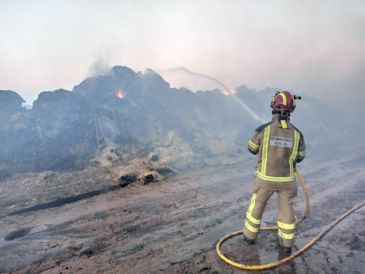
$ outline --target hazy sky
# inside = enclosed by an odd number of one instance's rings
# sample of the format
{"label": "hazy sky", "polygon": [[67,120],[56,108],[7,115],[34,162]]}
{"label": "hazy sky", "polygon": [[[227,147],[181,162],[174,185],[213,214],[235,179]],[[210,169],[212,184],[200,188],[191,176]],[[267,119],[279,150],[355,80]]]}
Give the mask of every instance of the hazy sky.
{"label": "hazy sky", "polygon": [[[285,1],[203,0],[148,0],[114,1],[72,0],[66,1],[38,0],[0,0],[0,89],[9,89],[17,91],[28,101],[34,100],[39,92],[59,88],[71,89],[86,77],[96,73],[106,67],[116,65],[126,65],[137,71],[151,68],[160,71],[173,67],[183,66],[191,70],[216,77],[231,87],[245,84],[252,88],[279,87],[305,94],[322,96],[356,91],[358,95],[362,94],[365,76],[365,1],[299,1],[289,0]],[[178,85],[179,75],[164,73],[166,79]]]}

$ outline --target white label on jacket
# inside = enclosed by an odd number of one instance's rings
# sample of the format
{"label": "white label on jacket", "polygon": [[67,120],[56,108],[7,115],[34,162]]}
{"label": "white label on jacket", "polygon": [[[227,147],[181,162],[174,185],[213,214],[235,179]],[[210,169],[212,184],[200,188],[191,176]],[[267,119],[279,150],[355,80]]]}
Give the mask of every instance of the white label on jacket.
{"label": "white label on jacket", "polygon": [[270,146],[275,146],[288,148],[292,148],[293,144],[293,140],[292,138],[288,138],[276,136],[271,136],[270,139]]}

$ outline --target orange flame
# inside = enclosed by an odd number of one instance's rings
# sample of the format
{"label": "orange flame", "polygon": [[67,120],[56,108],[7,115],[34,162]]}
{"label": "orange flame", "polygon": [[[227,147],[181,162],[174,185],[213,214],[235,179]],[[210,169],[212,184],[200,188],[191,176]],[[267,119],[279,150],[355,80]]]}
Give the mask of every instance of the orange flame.
{"label": "orange flame", "polygon": [[116,92],[116,97],[120,99],[124,99],[125,97],[125,93],[121,90],[120,90]]}

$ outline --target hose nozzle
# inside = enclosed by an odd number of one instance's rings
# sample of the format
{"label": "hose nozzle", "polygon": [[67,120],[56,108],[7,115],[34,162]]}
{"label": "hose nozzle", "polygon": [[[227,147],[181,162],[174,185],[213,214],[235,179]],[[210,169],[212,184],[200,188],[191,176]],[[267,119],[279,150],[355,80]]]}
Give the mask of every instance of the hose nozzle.
{"label": "hose nozzle", "polygon": [[302,99],[301,96],[297,95],[295,95],[293,96],[295,100],[301,100]]}

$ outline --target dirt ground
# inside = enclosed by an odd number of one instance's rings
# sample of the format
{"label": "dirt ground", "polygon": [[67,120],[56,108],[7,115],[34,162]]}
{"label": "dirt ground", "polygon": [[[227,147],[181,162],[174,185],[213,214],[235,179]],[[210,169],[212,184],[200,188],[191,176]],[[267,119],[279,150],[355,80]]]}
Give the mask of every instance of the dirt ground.
{"label": "dirt ground", "polygon": [[[245,273],[226,264],[216,256],[215,246],[220,237],[228,233],[241,229],[244,212],[249,200],[253,182],[255,161],[253,156],[252,160],[243,160],[240,164],[206,168],[189,172],[181,172],[170,176],[166,181],[147,185],[129,186],[125,188],[114,187],[114,183],[105,180],[107,172],[95,168],[73,173],[49,173],[18,175],[0,184],[1,195],[0,206],[0,273]],[[295,249],[300,248],[338,216],[364,199],[365,157],[350,153],[347,157],[335,158],[330,155],[307,160],[300,166],[311,194],[311,212],[309,217],[298,229]],[[365,268],[365,208],[362,208],[343,221],[306,253],[292,262],[276,269],[257,273],[362,273]],[[223,252],[232,259],[251,264],[267,263],[276,260],[280,256],[274,232],[262,232],[255,246],[246,247],[240,235],[223,244]],[[276,198],[272,197],[263,218],[265,224],[273,224],[276,216]],[[304,207],[303,193],[300,189],[296,205],[297,216],[301,217]]]}

